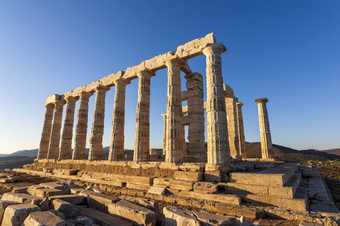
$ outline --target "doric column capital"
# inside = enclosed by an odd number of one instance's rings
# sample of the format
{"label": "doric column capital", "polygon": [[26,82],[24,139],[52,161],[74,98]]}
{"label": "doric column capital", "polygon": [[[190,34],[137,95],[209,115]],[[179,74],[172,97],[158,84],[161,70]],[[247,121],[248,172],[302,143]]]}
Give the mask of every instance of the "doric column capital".
{"label": "doric column capital", "polygon": [[51,109],[52,109],[56,106],[52,103],[51,103],[44,105],[45,108],[50,110]]}
{"label": "doric column capital", "polygon": [[144,70],[137,72],[137,75],[140,79],[140,77],[145,76],[151,77],[155,75],[156,74],[155,72],[148,69],[144,69]]}
{"label": "doric column capital", "polygon": [[119,79],[117,79],[113,81],[113,82],[115,86],[120,85],[126,85],[130,83],[131,82],[125,79],[121,78]]}
{"label": "doric column capital", "polygon": [[80,97],[76,97],[69,95],[71,96],[66,96],[65,95],[64,100],[68,103],[76,102],[79,98]]}
{"label": "doric column capital", "polygon": [[266,98],[258,98],[260,99],[255,99],[255,102],[258,103],[264,103],[268,102],[268,99]]}
{"label": "doric column capital", "polygon": [[207,56],[208,55],[210,55],[214,53],[218,53],[221,54],[221,53],[226,51],[227,50],[225,46],[221,43],[212,43],[214,44],[209,44],[202,50],[203,54]]}
{"label": "doric column capital", "polygon": [[165,61],[164,62],[164,63],[168,68],[173,67],[181,67],[184,63],[185,65],[185,61],[177,56],[173,56],[169,58]]}
{"label": "doric column capital", "polygon": [[241,102],[237,102],[236,105],[241,107],[241,106],[245,105]]}
{"label": "doric column capital", "polygon": [[99,91],[105,92],[109,90],[110,90],[110,88],[106,86],[100,85],[99,85],[93,89],[97,92],[101,92]]}
{"label": "doric column capital", "polygon": [[83,91],[79,93],[79,96],[84,98],[88,98],[92,96],[93,95],[93,91],[91,92],[85,92]]}
{"label": "doric column capital", "polygon": [[55,104],[55,106],[62,106],[66,104],[66,101],[64,100],[56,100],[56,102],[55,100],[53,104]]}

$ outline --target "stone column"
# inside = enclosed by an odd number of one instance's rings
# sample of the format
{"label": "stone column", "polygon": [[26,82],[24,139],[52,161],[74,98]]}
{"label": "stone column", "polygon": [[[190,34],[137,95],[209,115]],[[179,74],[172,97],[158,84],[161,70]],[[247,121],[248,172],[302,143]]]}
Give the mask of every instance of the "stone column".
{"label": "stone column", "polygon": [[185,75],[186,80],[187,78],[186,86],[188,90],[187,93],[188,113],[187,117],[189,121],[188,130],[188,139],[189,141],[187,149],[189,150],[185,157],[185,161],[196,162],[202,162],[205,156],[204,151],[205,151],[204,132],[205,129],[204,124],[204,119],[203,96],[204,98],[203,89],[203,76],[198,73],[192,73]]}
{"label": "stone column", "polygon": [[53,117],[54,104],[48,104],[44,106],[46,107],[46,109],[44,121],[41,138],[40,143],[39,150],[38,154],[37,159],[46,159],[47,157],[47,153],[48,151],[50,138],[52,121]]}
{"label": "stone column", "polygon": [[163,117],[163,154],[165,157],[166,153],[166,144],[167,134],[166,136],[167,128],[167,115],[165,114],[160,115]]}
{"label": "stone column", "polygon": [[100,85],[95,89],[96,93],[95,105],[94,108],[93,119],[91,135],[89,143],[90,143],[89,154],[88,159],[91,160],[102,160],[103,150],[102,139],[104,131],[104,127],[105,105],[105,100],[106,92],[110,89],[104,86]]}
{"label": "stone column", "polygon": [[136,73],[139,79],[138,84],[138,98],[136,118],[135,140],[134,149],[133,161],[145,161],[149,160],[149,145],[150,147],[149,140],[149,128],[150,124],[149,120],[150,110],[150,80],[151,76],[155,75],[155,73],[147,70]]}
{"label": "stone column", "polygon": [[88,105],[90,96],[94,93],[90,92],[81,92],[80,95],[80,100],[78,113],[76,129],[75,134],[74,146],[72,158],[74,160],[81,160],[85,159],[86,139],[87,132],[88,116]]}
{"label": "stone column", "polygon": [[124,150],[124,135],[125,113],[125,94],[126,86],[128,83],[128,81],[123,79],[119,79],[114,82],[114,83],[116,87],[115,90],[115,96],[113,109],[112,126],[112,130],[111,132],[112,136],[108,160],[112,161],[123,160]]}
{"label": "stone column", "polygon": [[174,58],[164,62],[168,68],[167,99],[167,115],[166,150],[165,162],[174,163],[179,163],[183,162],[183,138],[184,134],[182,122],[183,113],[182,112],[181,87],[180,67],[184,62],[179,58]]}
{"label": "stone column", "polygon": [[66,109],[63,129],[61,142],[59,154],[59,160],[66,159],[70,159],[71,157],[72,138],[73,136],[74,115],[75,107],[75,103],[78,99],[78,97],[68,96],[67,96],[63,98],[66,100],[67,104]]}
{"label": "stone column", "polygon": [[274,158],[272,144],[270,129],[269,124],[268,114],[267,110],[266,103],[269,100],[266,98],[259,98],[261,99],[256,99],[255,101],[258,105],[259,125],[260,129],[261,147],[262,159],[272,159]]}
{"label": "stone column", "polygon": [[60,134],[62,119],[63,110],[63,106],[66,102],[65,101],[57,100],[55,102],[55,108],[54,113],[52,126],[50,140],[49,144],[49,148],[47,158],[50,159],[57,159],[58,157],[60,138]]}
{"label": "stone column", "polygon": [[238,102],[236,103],[237,117],[238,137],[239,145],[239,151],[242,158],[247,158],[246,149],[245,137],[244,128],[243,117],[242,113],[242,109],[243,103],[242,102]]}
{"label": "stone column", "polygon": [[228,96],[225,98],[226,106],[226,112],[228,133],[229,147],[230,151],[230,155],[232,158],[240,160],[241,158],[239,151],[238,129],[237,124],[236,100],[236,98],[232,96]]}
{"label": "stone column", "polygon": [[225,51],[226,49],[223,44],[216,43],[210,45],[202,50],[206,58],[206,72],[207,98],[206,102],[207,120],[207,161],[208,165],[222,165],[229,166],[230,158],[230,154],[229,150],[227,126],[225,106],[225,95],[223,87],[223,83],[221,59],[221,53]]}

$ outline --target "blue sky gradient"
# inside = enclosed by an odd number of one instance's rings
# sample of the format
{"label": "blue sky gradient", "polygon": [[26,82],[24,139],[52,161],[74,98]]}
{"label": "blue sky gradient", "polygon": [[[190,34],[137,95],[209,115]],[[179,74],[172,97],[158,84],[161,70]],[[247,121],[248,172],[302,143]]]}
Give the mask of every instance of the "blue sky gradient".
{"label": "blue sky gradient", "polygon": [[[38,148],[45,111],[43,107],[46,97],[52,94],[60,94],[134,65],[160,54],[170,51],[187,42],[214,32],[218,42],[225,44],[228,49],[222,56],[224,82],[231,86],[235,93],[244,104],[243,110],[246,140],[252,142],[259,141],[257,106],[253,99],[264,97],[269,99],[268,107],[273,143],[300,149],[327,149],[340,148],[340,1],[334,0],[324,1],[318,0],[256,1],[199,1],[189,0],[159,1],[61,0],[57,1],[35,0],[0,0],[0,153],[10,153],[18,150]],[[166,112],[166,69],[162,69],[151,79],[151,147],[162,148],[163,123],[161,115]],[[132,148],[134,141],[138,80],[133,80],[127,88],[126,105],[125,148]],[[107,92],[104,137],[104,146],[109,146],[114,92],[113,88]],[[205,74],[205,55],[187,61],[194,72]],[[90,99],[88,132],[90,136],[95,95]],[[182,79],[182,89],[185,90],[184,73]]]}

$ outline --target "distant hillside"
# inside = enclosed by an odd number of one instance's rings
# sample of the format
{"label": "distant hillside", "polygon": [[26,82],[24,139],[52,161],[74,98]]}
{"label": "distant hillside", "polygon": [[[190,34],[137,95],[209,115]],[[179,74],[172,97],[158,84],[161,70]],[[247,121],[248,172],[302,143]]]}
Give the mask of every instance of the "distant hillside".
{"label": "distant hillside", "polygon": [[330,154],[336,155],[340,157],[340,148],[336,149],[322,150],[322,151],[327,153]]}
{"label": "distant hillside", "polygon": [[9,156],[7,157],[0,157],[0,169],[10,168],[11,169],[16,168],[20,168],[24,165],[33,163],[35,157],[19,156]]}
{"label": "distant hillside", "polygon": [[33,149],[31,150],[21,150],[13,153],[8,156],[23,156],[36,157],[38,153],[38,149]]}
{"label": "distant hillside", "polygon": [[[312,149],[304,150],[298,150],[279,145],[277,145],[273,144],[273,149],[274,155],[277,160],[291,161],[302,160],[329,160],[340,159],[340,157],[337,155],[325,152]],[[246,145],[247,157],[252,158],[257,158],[261,157],[261,146],[260,142],[253,142],[255,143],[246,142]]]}

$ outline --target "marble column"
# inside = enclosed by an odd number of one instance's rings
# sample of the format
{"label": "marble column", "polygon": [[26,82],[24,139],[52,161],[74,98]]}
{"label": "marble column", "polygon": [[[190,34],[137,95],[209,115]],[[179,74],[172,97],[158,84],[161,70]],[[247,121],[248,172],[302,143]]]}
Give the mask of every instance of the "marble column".
{"label": "marble column", "polygon": [[204,130],[205,130],[204,123],[204,110],[203,105],[204,101],[203,100],[204,96],[203,91],[203,76],[199,73],[192,73],[185,75],[186,80],[187,78],[186,86],[188,90],[187,92],[188,114],[189,123],[188,128],[188,139],[189,143],[187,148],[188,152],[185,157],[185,160],[191,162],[203,162],[205,156],[204,151],[205,151]]}
{"label": "marble column", "polygon": [[115,86],[115,96],[113,110],[112,124],[112,128],[111,133],[112,135],[108,160],[112,161],[123,160],[124,150],[124,135],[125,113],[125,96],[126,86],[128,83],[128,81],[123,79],[119,79],[114,82]]}
{"label": "marble column", "polygon": [[167,97],[167,114],[166,151],[165,162],[174,163],[179,163],[183,162],[183,140],[184,134],[182,122],[183,115],[182,110],[181,90],[181,86],[180,67],[184,62],[179,58],[174,58],[165,62],[168,69]]}
{"label": "marble column", "polygon": [[75,103],[78,99],[78,97],[68,96],[64,97],[67,103],[63,128],[62,136],[59,154],[59,160],[66,159],[70,159],[71,157],[72,140],[73,136],[74,116],[75,107]]}
{"label": "marble column", "polygon": [[81,160],[85,159],[86,139],[87,134],[88,114],[88,105],[90,96],[94,93],[90,92],[81,92],[80,94],[79,111],[78,109],[77,123],[75,133],[74,146],[72,158],[74,160]]}
{"label": "marble column", "polygon": [[147,70],[143,70],[145,71],[138,72],[137,75],[139,79],[138,84],[138,99],[136,116],[136,120],[135,139],[134,150],[133,161],[145,161],[149,160],[150,136],[149,128],[150,124],[150,84],[150,80],[151,76],[155,75],[155,73]]}
{"label": "marble column", "polygon": [[225,98],[226,106],[226,112],[228,133],[229,147],[230,151],[230,155],[232,158],[240,160],[241,158],[239,151],[238,129],[237,124],[237,117],[236,102],[236,98],[232,96],[228,96]]}
{"label": "marble column", "polygon": [[274,159],[272,144],[270,129],[269,124],[268,113],[267,111],[266,102],[268,102],[268,98],[259,98],[261,99],[256,99],[255,101],[258,105],[259,125],[260,129],[261,147],[262,159]]}
{"label": "marble column", "polygon": [[223,83],[221,59],[221,53],[227,50],[223,44],[216,43],[210,45],[202,50],[206,58],[206,78],[207,94],[206,106],[207,116],[207,164],[214,165],[220,165],[229,166],[230,158],[230,154],[229,147],[227,126],[225,104],[225,95],[223,87]]}
{"label": "marble column", "polygon": [[102,160],[103,158],[103,150],[102,139],[104,131],[104,127],[105,107],[105,100],[106,92],[110,89],[104,86],[100,85],[95,89],[96,92],[96,96],[93,117],[93,119],[91,135],[89,143],[90,143],[88,160]]}
{"label": "marble column", "polygon": [[239,145],[239,151],[242,158],[247,158],[246,149],[245,137],[244,128],[243,118],[242,109],[243,104],[242,102],[238,102],[236,103],[237,117],[238,137]]}
{"label": "marble column", "polygon": [[52,126],[50,138],[49,147],[48,152],[47,159],[57,159],[58,157],[60,138],[61,125],[62,121],[63,107],[66,102],[65,101],[57,100],[56,100],[54,104],[55,104],[55,108],[54,113]]}
{"label": "marble column", "polygon": [[166,136],[167,128],[167,115],[165,114],[160,115],[163,117],[163,154],[165,157],[166,153],[166,144],[167,134]]}
{"label": "marble column", "polygon": [[41,138],[39,148],[37,159],[46,159],[47,157],[48,150],[49,146],[51,130],[53,116],[54,104],[49,104],[45,105],[45,107],[46,109],[44,121]]}

